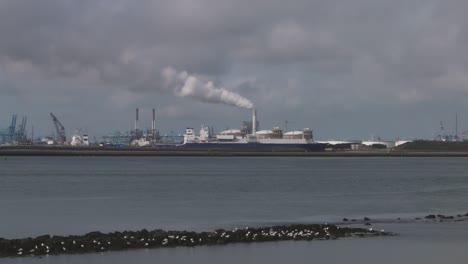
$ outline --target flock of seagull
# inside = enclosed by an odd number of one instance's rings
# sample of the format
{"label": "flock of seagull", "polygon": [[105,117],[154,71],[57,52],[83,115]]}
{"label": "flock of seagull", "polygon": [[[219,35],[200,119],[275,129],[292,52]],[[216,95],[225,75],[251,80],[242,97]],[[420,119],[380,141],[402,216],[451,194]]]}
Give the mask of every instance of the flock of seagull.
{"label": "flock of seagull", "polygon": [[[0,256],[20,256],[31,255],[36,256],[54,254],[69,254],[131,249],[138,248],[149,248],[183,246],[211,245],[232,243],[292,240],[322,240],[353,236],[363,237],[368,236],[395,235],[384,230],[376,231],[372,228],[358,228],[354,227],[324,224],[277,226],[260,228],[252,228],[246,227],[241,229],[225,230],[221,229],[211,232],[166,231],[160,230],[149,231],[145,230],[134,232],[117,232],[106,234],[95,232],[80,236],[61,237],[57,236],[51,237],[47,235],[35,238],[17,239],[0,239]],[[427,215],[424,220],[442,221],[468,221],[468,214],[454,216],[434,215]],[[371,226],[370,219],[365,217],[362,224]],[[358,221],[344,218],[342,223]],[[423,220],[422,218],[416,218],[415,221]]]}
{"label": "flock of seagull", "polygon": [[122,233],[118,232],[107,234],[95,232],[82,236],[58,237],[54,237],[46,239],[42,238],[15,240],[10,240],[10,249],[5,249],[5,244],[0,239],[0,255],[5,255],[5,250],[11,255],[14,248],[17,256],[28,255],[39,255],[76,253],[99,252],[114,250],[121,250],[133,248],[149,248],[183,246],[211,245],[232,243],[247,242],[277,241],[284,240],[321,240],[352,236],[364,236],[389,235],[383,231],[375,231],[372,229],[343,227],[326,224],[320,225],[314,224],[312,225],[303,225],[281,226],[262,228],[252,228],[246,227],[241,229],[225,230],[221,229],[211,232],[164,231],[158,230],[149,232],[145,230],[136,232],[126,232]]}

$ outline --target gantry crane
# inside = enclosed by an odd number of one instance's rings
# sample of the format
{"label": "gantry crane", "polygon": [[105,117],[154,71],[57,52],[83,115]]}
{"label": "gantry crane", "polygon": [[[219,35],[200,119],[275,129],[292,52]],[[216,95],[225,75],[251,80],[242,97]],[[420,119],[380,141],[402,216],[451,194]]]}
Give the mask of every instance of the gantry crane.
{"label": "gantry crane", "polygon": [[65,129],[63,125],[61,123],[53,113],[50,113],[51,116],[53,120],[55,128],[56,128],[56,135],[57,133],[56,139],[58,144],[63,145],[66,140]]}

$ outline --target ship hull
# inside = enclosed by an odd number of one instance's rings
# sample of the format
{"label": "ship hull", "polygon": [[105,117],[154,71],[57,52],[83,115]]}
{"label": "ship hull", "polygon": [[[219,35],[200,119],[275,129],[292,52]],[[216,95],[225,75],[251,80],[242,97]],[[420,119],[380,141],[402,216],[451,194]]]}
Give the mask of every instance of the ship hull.
{"label": "ship hull", "polygon": [[324,151],[328,144],[316,143],[294,144],[269,144],[254,142],[249,143],[186,143],[179,146],[179,148],[194,149],[209,149],[216,150],[255,151],[308,151]]}

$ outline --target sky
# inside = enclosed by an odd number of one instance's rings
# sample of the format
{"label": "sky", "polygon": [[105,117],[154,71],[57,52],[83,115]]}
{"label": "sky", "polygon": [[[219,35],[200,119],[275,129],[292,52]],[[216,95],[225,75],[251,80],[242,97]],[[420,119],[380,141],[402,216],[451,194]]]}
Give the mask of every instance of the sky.
{"label": "sky", "polygon": [[140,108],[140,126],[144,128],[151,126],[151,108],[156,108],[158,129],[163,133],[183,133],[185,127],[213,126],[217,131],[240,127],[241,120],[251,120],[251,112],[246,105],[230,101],[225,105],[220,98],[235,96],[256,106],[261,129],[270,129],[275,126],[284,127],[287,120],[289,129],[313,128],[316,139],[368,139],[372,136],[390,140],[401,139],[431,138],[440,133],[441,120],[448,133],[454,133],[457,112],[459,131],[468,130],[468,22],[466,15],[468,1],[462,0],[233,0],[0,0],[0,129],[8,127],[12,114],[28,116],[28,131],[33,124],[36,135],[53,134],[54,128],[49,113],[53,112],[62,122],[69,135],[78,129],[96,137],[117,130],[128,131],[134,127],[135,108]]}

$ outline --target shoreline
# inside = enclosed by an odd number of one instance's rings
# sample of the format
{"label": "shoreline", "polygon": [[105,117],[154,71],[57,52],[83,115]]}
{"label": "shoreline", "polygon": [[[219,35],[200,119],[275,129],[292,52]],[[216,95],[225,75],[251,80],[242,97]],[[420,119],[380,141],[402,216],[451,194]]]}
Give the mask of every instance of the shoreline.
{"label": "shoreline", "polygon": [[17,156],[101,156],[105,157],[118,156],[156,156],[179,157],[468,157],[468,151],[323,151],[317,152],[295,151],[261,151],[215,150],[210,149],[204,150],[169,150],[149,149],[145,150],[135,149],[60,149],[37,149],[33,148],[27,149],[6,149],[0,148],[0,157]]}
{"label": "shoreline", "polygon": [[387,150],[355,151],[349,150],[321,151],[313,152],[293,150],[290,151],[282,149],[248,150],[250,151],[235,149],[187,149],[165,148],[139,148],[97,147],[84,148],[80,147],[58,147],[36,146],[30,147],[18,146],[2,146],[0,149],[0,155],[5,157],[10,156],[178,156],[182,157],[186,156],[203,157],[468,157],[468,151],[439,151],[435,150],[425,151],[399,150]]}

